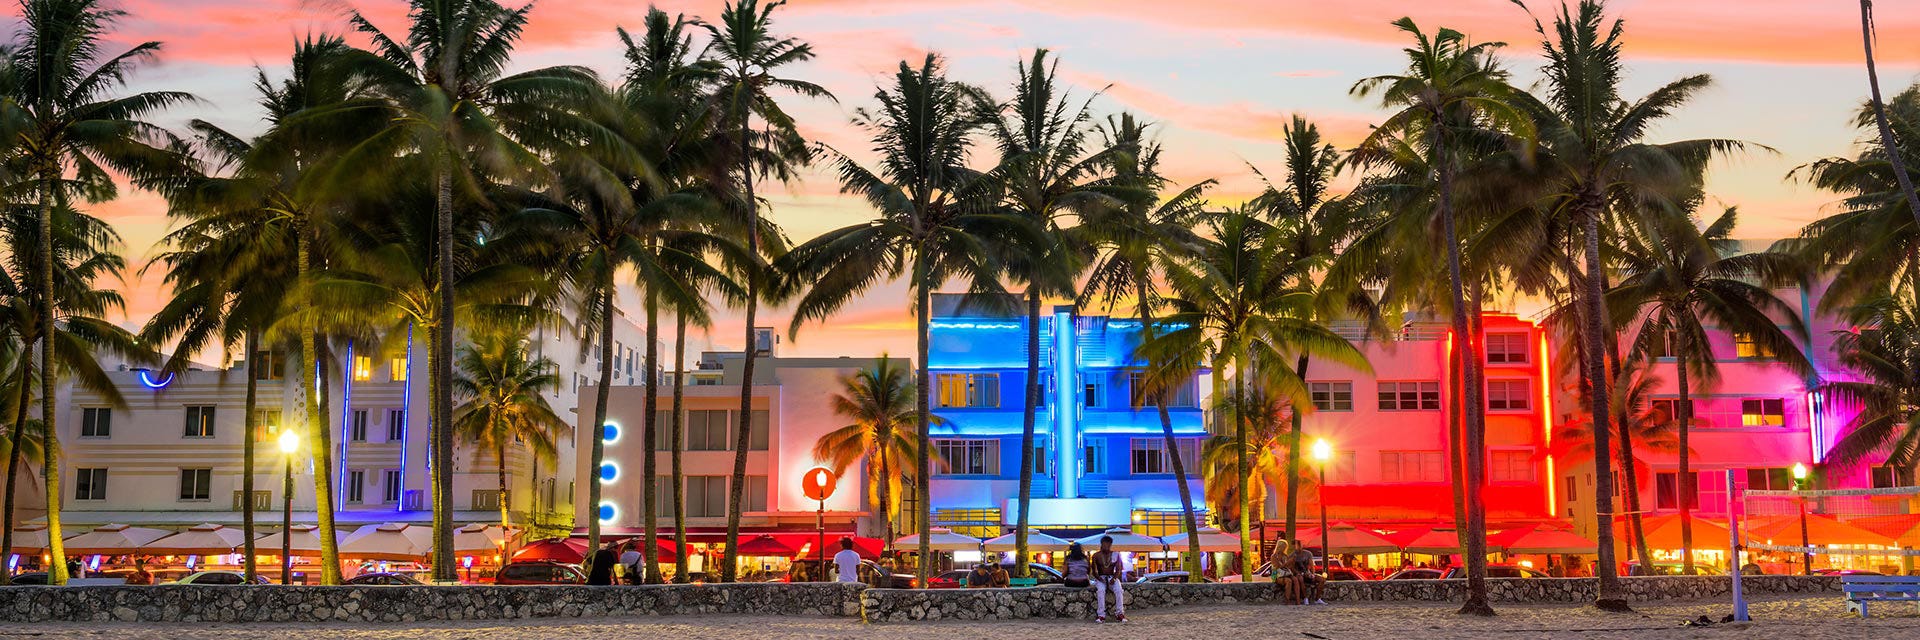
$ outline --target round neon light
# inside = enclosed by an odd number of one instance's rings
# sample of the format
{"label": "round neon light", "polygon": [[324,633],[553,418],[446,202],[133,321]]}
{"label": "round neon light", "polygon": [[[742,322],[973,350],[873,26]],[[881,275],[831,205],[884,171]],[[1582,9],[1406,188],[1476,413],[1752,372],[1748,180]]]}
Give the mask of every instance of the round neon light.
{"label": "round neon light", "polygon": [[163,380],[155,381],[151,376],[151,372],[145,369],[138,371],[138,376],[141,383],[148,388],[158,390],[166,387],[174,380],[175,376],[173,373],[167,373]]}
{"label": "round neon light", "polygon": [[603,442],[608,443],[612,443],[617,442],[621,434],[620,428],[618,424],[609,420],[603,426]]}
{"label": "round neon light", "polygon": [[599,504],[598,512],[599,520],[603,523],[607,523],[611,522],[617,517],[618,513],[617,507],[611,502],[604,501]]}
{"label": "round neon light", "polygon": [[617,479],[619,472],[618,464],[609,461],[603,463],[600,468],[600,480],[603,484],[612,482]]}

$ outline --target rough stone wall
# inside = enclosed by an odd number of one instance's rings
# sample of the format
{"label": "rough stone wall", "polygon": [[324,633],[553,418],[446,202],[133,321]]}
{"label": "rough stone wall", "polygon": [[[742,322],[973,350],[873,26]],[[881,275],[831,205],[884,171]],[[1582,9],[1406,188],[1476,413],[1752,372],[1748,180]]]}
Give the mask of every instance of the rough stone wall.
{"label": "rough stone wall", "polygon": [[[1091,590],[1062,588],[913,590],[871,589],[859,584],[809,583],[740,583],[736,584],[592,587],[582,586],[336,587],[282,586],[168,586],[0,587],[0,622],[97,621],[183,622],[401,622],[563,617],[712,614],[858,616],[870,622],[958,619],[1090,618],[1094,610]],[[1244,584],[1152,584],[1127,586],[1129,610],[1192,605],[1271,602],[1275,593],[1269,583]],[[1465,581],[1331,582],[1325,597],[1330,601],[1460,601],[1465,593]],[[1493,602],[1575,603],[1593,601],[1598,581],[1590,578],[1488,580]],[[1727,597],[1729,577],[1697,577],[1638,577],[1621,579],[1630,602]],[[1838,592],[1839,577],[1759,576],[1743,579],[1747,593]]]}

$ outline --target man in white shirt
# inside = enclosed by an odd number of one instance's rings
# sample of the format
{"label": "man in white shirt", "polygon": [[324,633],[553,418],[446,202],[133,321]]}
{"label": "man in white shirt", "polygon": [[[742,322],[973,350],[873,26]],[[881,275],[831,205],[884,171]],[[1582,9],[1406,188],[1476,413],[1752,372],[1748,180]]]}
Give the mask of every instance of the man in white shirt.
{"label": "man in white shirt", "polygon": [[618,556],[618,562],[624,570],[627,577],[627,582],[631,584],[639,584],[644,582],[641,569],[642,561],[642,555],[637,549],[637,544],[630,540],[626,545],[624,551]]}
{"label": "man in white shirt", "polygon": [[840,541],[841,550],[835,554],[833,560],[837,570],[837,581],[844,583],[859,582],[858,571],[860,560],[859,554],[853,548],[854,544],[851,538],[843,537]]}

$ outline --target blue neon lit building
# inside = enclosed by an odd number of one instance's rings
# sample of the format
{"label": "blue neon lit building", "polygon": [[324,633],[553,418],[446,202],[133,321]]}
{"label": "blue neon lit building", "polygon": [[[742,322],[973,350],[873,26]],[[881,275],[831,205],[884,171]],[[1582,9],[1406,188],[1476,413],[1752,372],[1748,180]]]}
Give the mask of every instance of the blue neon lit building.
{"label": "blue neon lit building", "polygon": [[[1143,329],[1139,320],[1079,314],[1071,306],[1058,306],[1041,317],[1040,357],[1043,393],[1036,417],[1036,455],[1031,524],[1045,530],[1076,530],[1128,525],[1149,535],[1177,532],[1180,501],[1170,455],[1182,456],[1197,509],[1204,509],[1196,459],[1206,432],[1198,375],[1168,400],[1178,454],[1169,453],[1155,407],[1133,407],[1135,371],[1145,363],[1134,357]],[[1021,436],[1027,377],[1027,329],[1021,301],[997,305],[964,302],[961,295],[937,295],[934,299],[928,368],[934,379],[933,410],[944,422],[931,428],[938,457],[930,489],[934,524],[976,535],[1000,535],[1016,521]]]}

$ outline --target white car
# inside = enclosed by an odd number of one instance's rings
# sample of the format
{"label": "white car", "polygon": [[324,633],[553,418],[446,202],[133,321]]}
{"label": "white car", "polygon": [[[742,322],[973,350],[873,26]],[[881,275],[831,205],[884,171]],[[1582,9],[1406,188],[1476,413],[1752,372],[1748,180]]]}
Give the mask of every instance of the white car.
{"label": "white car", "polygon": [[[196,585],[207,586],[212,585],[225,586],[243,585],[247,582],[243,574],[230,571],[204,571],[190,574],[176,581],[165,583],[175,585]],[[254,584],[269,584],[269,580],[264,575],[256,575]]]}

